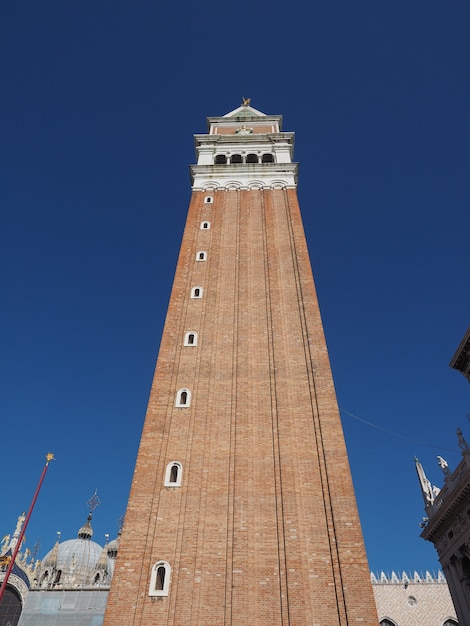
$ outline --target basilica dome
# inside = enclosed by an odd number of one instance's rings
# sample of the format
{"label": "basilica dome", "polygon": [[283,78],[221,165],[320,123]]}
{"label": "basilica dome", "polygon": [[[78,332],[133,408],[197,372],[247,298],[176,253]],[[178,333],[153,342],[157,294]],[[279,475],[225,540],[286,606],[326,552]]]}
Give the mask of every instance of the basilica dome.
{"label": "basilica dome", "polygon": [[114,567],[114,560],[108,556],[108,545],[102,546],[92,540],[93,532],[91,526],[91,513],[85,524],[79,529],[77,538],[60,543],[58,539],[53,549],[47,554],[42,563],[40,572],[36,584],[41,588],[70,588],[95,585],[109,584]]}

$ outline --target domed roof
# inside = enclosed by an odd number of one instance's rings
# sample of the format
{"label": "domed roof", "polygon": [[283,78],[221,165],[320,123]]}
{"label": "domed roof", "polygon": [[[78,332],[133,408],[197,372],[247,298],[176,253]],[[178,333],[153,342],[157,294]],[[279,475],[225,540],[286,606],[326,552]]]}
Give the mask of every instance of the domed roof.
{"label": "domed roof", "polygon": [[94,570],[102,551],[102,547],[89,539],[84,538],[78,538],[66,541],[59,545],[56,568],[56,570],[62,570],[61,582],[64,584],[81,585],[89,584]]}
{"label": "domed roof", "polygon": [[[64,587],[73,587],[94,584],[96,569],[104,549],[97,543],[91,540],[93,532],[90,523],[92,515],[89,515],[86,523],[79,530],[77,538],[61,543],[57,542],[53,549],[44,557],[42,568],[40,586],[60,585]],[[108,571],[112,570],[110,557],[101,565]]]}

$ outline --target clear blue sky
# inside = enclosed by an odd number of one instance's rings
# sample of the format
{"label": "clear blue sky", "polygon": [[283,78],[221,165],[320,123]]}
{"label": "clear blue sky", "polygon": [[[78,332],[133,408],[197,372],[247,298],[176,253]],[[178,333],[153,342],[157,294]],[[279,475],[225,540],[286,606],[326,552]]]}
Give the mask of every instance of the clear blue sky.
{"label": "clear blue sky", "polygon": [[0,400],[2,458],[2,536],[14,529],[17,515],[28,506],[49,449],[56,453],[27,533],[28,545],[41,540],[43,557],[60,529],[63,540],[73,537],[87,515],[85,502],[97,487],[102,503],[94,515],[95,539],[101,543],[105,532],[116,535],[118,519],[124,512],[190,193],[188,164],[194,162],[192,133],[205,132],[205,116],[223,115],[251,95],[253,106],[269,114],[284,114],[284,129],[296,132],[296,160],[300,162],[299,193],[341,408],[363,419],[434,448],[376,430],[344,414],[343,421],[371,569],[376,570],[438,570],[434,549],[419,538],[419,521],[424,513],[412,458],[419,456],[433,484],[443,483],[435,455],[442,454],[453,468],[460,460],[454,431],[459,424],[470,441],[469,406],[470,385],[447,365],[470,322],[468,235],[470,226],[469,3],[464,1],[258,2],[227,4],[209,1],[169,3],[121,0],[40,3],[20,0],[0,6],[1,91],[0,206],[1,219]]}

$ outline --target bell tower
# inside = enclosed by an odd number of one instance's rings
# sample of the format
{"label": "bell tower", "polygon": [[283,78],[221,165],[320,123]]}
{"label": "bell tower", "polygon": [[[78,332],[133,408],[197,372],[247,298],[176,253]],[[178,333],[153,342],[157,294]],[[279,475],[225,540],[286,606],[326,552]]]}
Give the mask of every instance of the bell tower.
{"label": "bell tower", "polygon": [[194,136],[198,164],[191,167],[192,194],[138,456],[104,624],[108,626],[352,626],[374,626],[378,623],[358,514],[296,191],[297,164],[292,161],[294,133],[282,131],[282,116],[262,114],[247,102],[224,116],[208,118],[208,133]]}

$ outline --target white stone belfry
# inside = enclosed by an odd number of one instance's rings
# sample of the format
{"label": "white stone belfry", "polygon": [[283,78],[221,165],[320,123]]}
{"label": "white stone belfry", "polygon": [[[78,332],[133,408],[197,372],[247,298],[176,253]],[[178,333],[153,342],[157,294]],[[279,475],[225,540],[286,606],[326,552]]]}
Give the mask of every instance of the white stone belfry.
{"label": "white stone belfry", "polygon": [[224,190],[272,188],[295,188],[297,181],[297,164],[292,163],[294,132],[281,132],[282,115],[266,115],[250,106],[241,106],[221,117],[208,118],[208,134],[195,135],[195,145],[197,156],[197,165],[191,166],[191,174],[193,190]]}

